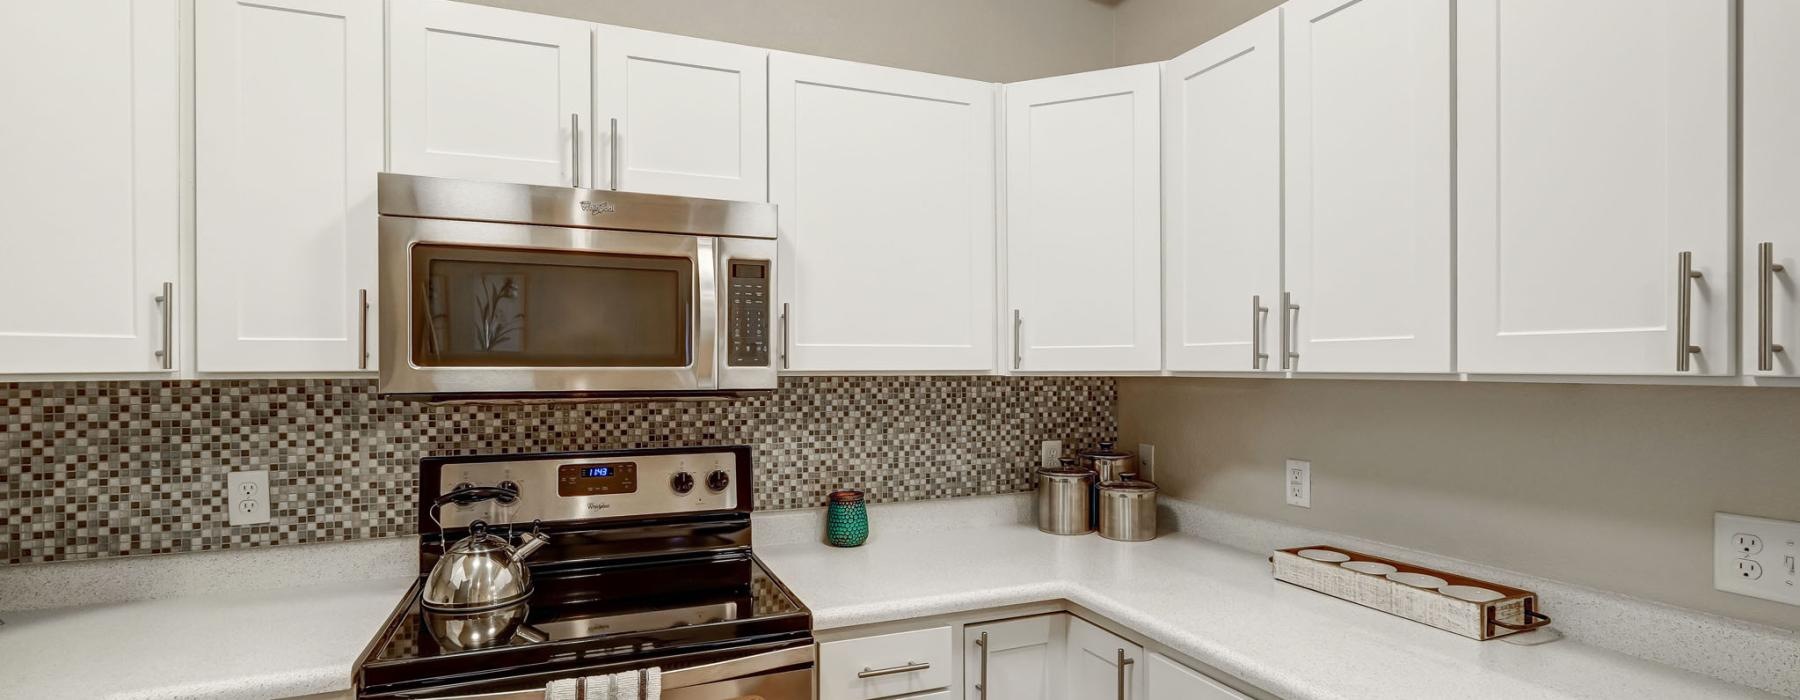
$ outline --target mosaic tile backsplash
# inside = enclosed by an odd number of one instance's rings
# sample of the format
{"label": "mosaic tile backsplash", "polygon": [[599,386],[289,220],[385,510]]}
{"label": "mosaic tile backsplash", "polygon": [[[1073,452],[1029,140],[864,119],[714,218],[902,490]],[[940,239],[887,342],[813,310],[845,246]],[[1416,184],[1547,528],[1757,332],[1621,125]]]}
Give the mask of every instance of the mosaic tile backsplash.
{"label": "mosaic tile backsplash", "polygon": [[[423,456],[729,444],[753,445],[757,509],[818,507],[835,488],[864,488],[872,503],[1015,492],[1032,488],[1038,441],[1060,439],[1071,451],[1116,434],[1115,381],[1089,377],[787,377],[773,394],[724,401],[514,405],[435,405],[380,399],[371,379],[218,380],[1,384],[0,525],[8,564],[395,536],[414,533],[417,461]],[[240,528],[227,525],[225,483],[229,470],[270,469],[271,523]]]}

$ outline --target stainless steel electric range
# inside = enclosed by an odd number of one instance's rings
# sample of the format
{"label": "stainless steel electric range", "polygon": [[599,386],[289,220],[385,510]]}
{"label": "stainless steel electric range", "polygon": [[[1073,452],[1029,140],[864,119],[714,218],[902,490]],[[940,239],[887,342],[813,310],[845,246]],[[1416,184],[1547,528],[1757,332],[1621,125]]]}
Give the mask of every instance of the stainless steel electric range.
{"label": "stainless steel electric range", "polygon": [[[422,461],[419,487],[420,576],[355,664],[353,684],[358,698],[462,698],[538,700],[550,681],[660,667],[664,700],[805,700],[813,697],[814,657],[810,612],[751,553],[751,455],[748,446],[430,458]],[[520,548],[527,573],[512,583],[523,600],[445,610],[423,593],[439,560],[458,556],[469,536],[493,543],[501,556],[513,553],[508,544],[537,539],[534,530],[545,542]],[[492,574],[463,562],[453,577],[465,592],[483,590],[465,579]]]}

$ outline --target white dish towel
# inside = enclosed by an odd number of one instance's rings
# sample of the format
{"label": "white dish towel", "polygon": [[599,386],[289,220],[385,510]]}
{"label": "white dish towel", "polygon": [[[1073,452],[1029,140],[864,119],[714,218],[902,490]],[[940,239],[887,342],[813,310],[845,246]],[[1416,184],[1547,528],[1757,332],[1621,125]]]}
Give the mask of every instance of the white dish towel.
{"label": "white dish towel", "polygon": [[[653,668],[588,677],[579,683],[573,679],[552,682],[546,687],[545,700],[661,700],[661,668]],[[562,695],[557,693],[565,692],[565,688],[575,689],[578,694]]]}

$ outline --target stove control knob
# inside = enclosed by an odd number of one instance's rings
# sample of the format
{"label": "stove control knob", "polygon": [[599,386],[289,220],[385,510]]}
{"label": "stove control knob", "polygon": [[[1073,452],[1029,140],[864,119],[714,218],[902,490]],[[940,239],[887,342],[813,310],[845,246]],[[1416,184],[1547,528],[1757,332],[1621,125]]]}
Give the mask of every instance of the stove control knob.
{"label": "stove control knob", "polygon": [[695,484],[695,480],[692,474],[684,471],[676,474],[671,478],[671,488],[678,494],[687,494],[692,490]]}
{"label": "stove control knob", "polygon": [[730,484],[730,477],[724,470],[714,470],[707,476],[707,485],[710,490],[715,492],[722,491]]}

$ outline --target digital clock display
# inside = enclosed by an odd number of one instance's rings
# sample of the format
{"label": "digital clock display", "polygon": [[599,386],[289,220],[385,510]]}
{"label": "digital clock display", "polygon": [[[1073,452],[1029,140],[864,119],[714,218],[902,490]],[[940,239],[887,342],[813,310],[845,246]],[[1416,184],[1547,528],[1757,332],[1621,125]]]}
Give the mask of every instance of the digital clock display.
{"label": "digital clock display", "polygon": [[590,478],[601,478],[613,476],[615,472],[614,468],[610,466],[596,466],[592,467],[585,467],[584,476]]}
{"label": "digital clock display", "polygon": [[581,497],[631,493],[636,492],[638,471],[636,462],[614,462],[607,464],[581,463],[560,465],[558,472],[558,495],[565,497]]}

